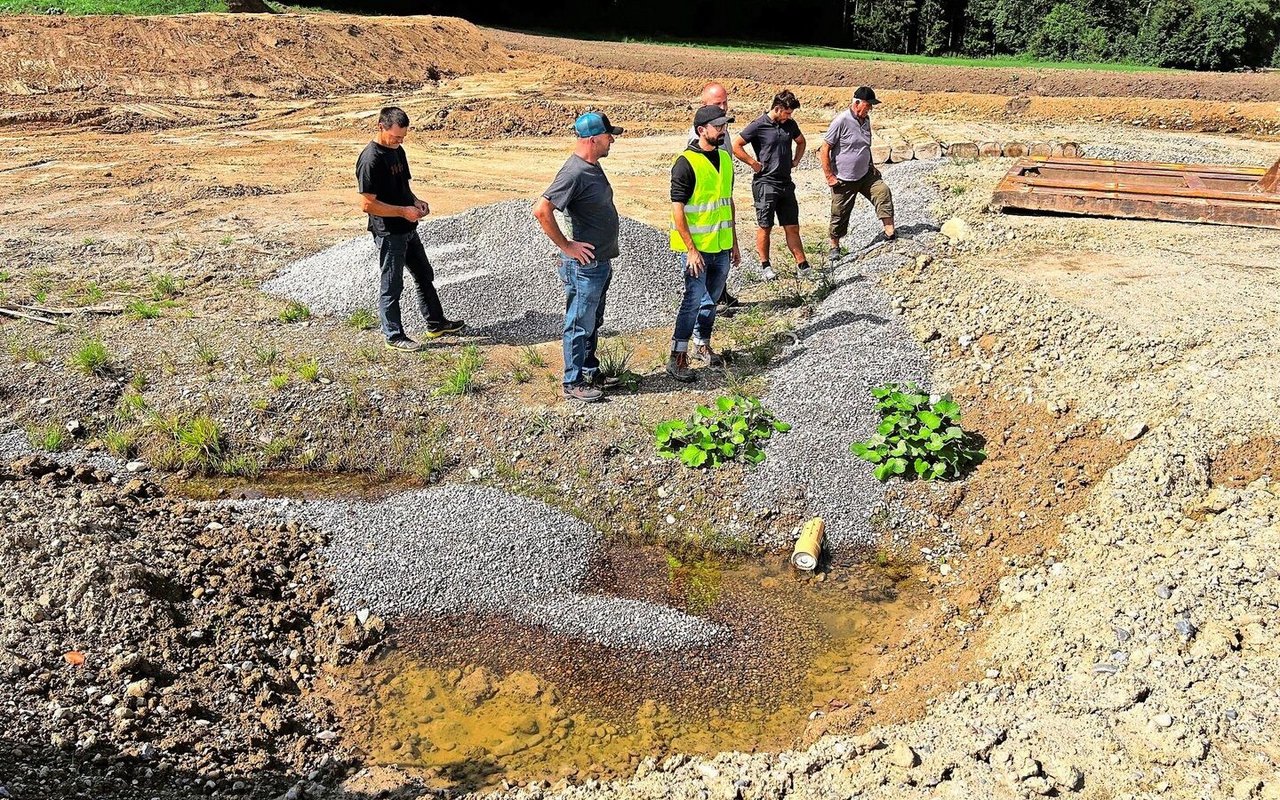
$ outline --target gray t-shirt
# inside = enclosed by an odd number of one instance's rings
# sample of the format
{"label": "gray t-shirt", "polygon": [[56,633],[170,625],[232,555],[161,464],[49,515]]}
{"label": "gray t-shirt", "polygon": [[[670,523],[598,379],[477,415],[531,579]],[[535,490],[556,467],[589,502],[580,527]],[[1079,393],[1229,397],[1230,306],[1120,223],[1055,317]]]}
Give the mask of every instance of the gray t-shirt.
{"label": "gray t-shirt", "polygon": [[599,260],[616,258],[620,253],[618,241],[619,229],[619,217],[613,201],[613,190],[600,164],[591,164],[575,154],[567,160],[543,195],[555,208],[565,213],[571,227],[568,238],[593,245],[595,258]]}
{"label": "gray t-shirt", "polygon": [[871,127],[870,118],[859,120],[848,108],[834,118],[823,139],[830,147],[830,157],[837,179],[844,181],[856,181],[865,176],[872,165],[871,150]]}

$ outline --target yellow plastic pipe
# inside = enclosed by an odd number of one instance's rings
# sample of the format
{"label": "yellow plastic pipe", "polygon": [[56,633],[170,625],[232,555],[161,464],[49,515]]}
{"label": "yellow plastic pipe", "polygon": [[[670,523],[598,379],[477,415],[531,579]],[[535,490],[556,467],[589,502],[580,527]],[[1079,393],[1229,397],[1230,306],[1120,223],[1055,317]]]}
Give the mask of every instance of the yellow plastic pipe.
{"label": "yellow plastic pipe", "polygon": [[797,541],[790,561],[796,568],[806,571],[813,571],[817,566],[823,543],[825,528],[825,524],[822,518],[816,516],[805,524]]}

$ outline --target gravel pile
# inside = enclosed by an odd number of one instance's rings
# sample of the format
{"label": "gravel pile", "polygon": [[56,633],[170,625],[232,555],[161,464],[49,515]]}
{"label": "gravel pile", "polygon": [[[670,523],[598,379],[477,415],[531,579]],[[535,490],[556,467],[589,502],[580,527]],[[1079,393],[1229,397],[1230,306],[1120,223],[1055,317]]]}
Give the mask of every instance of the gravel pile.
{"label": "gravel pile", "polygon": [[380,615],[429,613],[435,615],[471,612],[500,614],[565,635],[615,647],[649,650],[676,649],[709,642],[725,633],[720,626],[653,603],[577,593],[602,542],[599,533],[584,523],[545,504],[486,487],[447,486],[400,494],[375,503],[326,501],[284,505],[285,513],[296,513],[332,536],[326,551],[338,597],[349,609],[367,608]]}
{"label": "gravel pile", "polygon": [[[564,309],[563,289],[558,276],[559,252],[540,229],[527,200],[513,200],[475,208],[454,216],[422,221],[418,231],[435,272],[435,283],[448,316],[467,320],[473,333],[509,343],[525,344],[553,340],[561,337]],[[614,260],[614,277],[609,291],[605,330],[632,331],[670,322],[683,288],[665,233],[625,216],[620,223],[621,256]],[[305,303],[316,314],[347,314],[359,308],[377,309],[379,265],[371,236],[363,235],[293,264],[263,286],[265,293]],[[411,334],[426,327],[416,303],[416,286],[406,272],[402,309],[406,326]]]}
{"label": "gravel pile", "polygon": [[[910,162],[883,171],[893,193],[900,241],[873,251],[862,258],[846,257],[836,268],[832,277],[839,287],[822,302],[810,322],[796,332],[798,343],[782,356],[782,364],[770,372],[770,388],[764,404],[794,426],[791,432],[770,442],[767,460],[752,478],[749,499],[759,506],[769,506],[770,499],[803,493],[809,514],[825,518],[828,542],[836,548],[871,542],[870,516],[882,506],[883,486],[873,478],[870,466],[848,452],[850,442],[870,436],[879,421],[869,389],[888,381],[914,381],[926,386],[931,370],[929,359],[904,327],[889,296],[875,285],[874,275],[896,268],[930,248],[937,229],[928,212],[938,195],[923,178],[937,166],[924,162]],[[882,231],[880,224],[863,205],[855,211],[846,243],[856,254],[859,243],[871,242]],[[778,541],[766,544],[781,546],[790,542]]]}

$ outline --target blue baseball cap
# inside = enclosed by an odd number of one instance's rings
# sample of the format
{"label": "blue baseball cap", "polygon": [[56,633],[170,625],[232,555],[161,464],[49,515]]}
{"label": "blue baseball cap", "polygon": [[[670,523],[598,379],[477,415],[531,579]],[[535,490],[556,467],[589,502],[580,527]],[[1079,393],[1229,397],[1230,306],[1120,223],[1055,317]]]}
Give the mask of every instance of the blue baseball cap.
{"label": "blue baseball cap", "polygon": [[579,116],[573,126],[578,137],[583,138],[609,133],[616,136],[623,133],[623,128],[612,126],[607,116],[598,112],[588,112]]}

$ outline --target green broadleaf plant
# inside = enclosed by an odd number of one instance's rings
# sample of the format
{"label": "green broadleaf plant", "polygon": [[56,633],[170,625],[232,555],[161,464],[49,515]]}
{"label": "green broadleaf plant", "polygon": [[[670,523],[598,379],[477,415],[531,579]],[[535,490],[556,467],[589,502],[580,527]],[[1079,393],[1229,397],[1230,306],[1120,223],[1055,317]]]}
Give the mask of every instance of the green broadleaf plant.
{"label": "green broadleaf plant", "polygon": [[698,406],[690,420],[671,420],[660,423],[655,430],[655,443],[660,456],[678,459],[689,468],[716,468],[729,461],[737,459],[756,465],[766,460],[762,444],[775,433],[785,433],[791,429],[790,425],[775,418],[756,398],[730,395],[717,398],[714,408],[703,405]]}
{"label": "green broadleaf plant", "polygon": [[875,477],[883,483],[893,476],[927,480],[959,478],[985,459],[986,455],[974,435],[966,432],[959,426],[960,408],[949,396],[930,395],[921,391],[916,384],[883,384],[870,390],[882,419],[875,433],[865,441],[851,443],[850,449],[853,454],[872,464]]}

